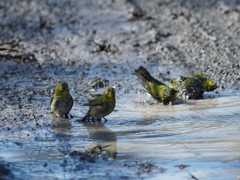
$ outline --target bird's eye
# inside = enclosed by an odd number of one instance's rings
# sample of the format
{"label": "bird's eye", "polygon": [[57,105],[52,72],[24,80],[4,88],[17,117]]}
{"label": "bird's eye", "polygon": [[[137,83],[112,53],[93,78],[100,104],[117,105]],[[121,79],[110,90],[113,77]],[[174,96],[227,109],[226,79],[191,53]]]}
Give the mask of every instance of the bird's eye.
{"label": "bird's eye", "polygon": [[63,87],[61,85],[60,90],[63,90]]}

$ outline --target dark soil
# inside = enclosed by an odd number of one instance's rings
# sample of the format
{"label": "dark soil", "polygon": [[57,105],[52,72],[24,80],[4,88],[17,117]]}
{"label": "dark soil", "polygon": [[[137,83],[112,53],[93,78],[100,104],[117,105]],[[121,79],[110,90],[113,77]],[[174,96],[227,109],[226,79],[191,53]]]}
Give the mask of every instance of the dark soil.
{"label": "dark soil", "polygon": [[[6,115],[16,118],[18,114],[30,109],[35,112],[37,108],[44,110],[48,105],[48,99],[57,81],[64,80],[68,82],[75,96],[75,102],[80,104],[89,93],[89,89],[96,78],[105,78],[110,86],[116,85],[119,97],[122,93],[132,91],[139,84],[132,74],[139,65],[144,65],[154,76],[159,72],[167,75],[176,76],[176,70],[183,69],[178,74],[182,73],[186,75],[194,71],[202,71],[207,74],[209,78],[215,81],[218,85],[234,89],[239,89],[240,71],[239,65],[240,47],[239,11],[240,5],[239,1],[156,1],[135,1],[131,0],[121,1],[60,1],[33,1],[1,0],[0,5],[0,28],[0,48],[1,68],[0,72],[2,79],[0,85],[1,91],[0,98],[2,103],[0,107],[3,120]],[[15,110],[9,114],[9,108]],[[35,118],[42,115],[35,114]]]}

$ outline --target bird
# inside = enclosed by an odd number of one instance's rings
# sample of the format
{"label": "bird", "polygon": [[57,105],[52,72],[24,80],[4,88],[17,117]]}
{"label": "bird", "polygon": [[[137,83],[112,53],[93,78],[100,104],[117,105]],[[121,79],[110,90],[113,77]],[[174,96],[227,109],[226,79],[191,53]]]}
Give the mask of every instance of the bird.
{"label": "bird", "polygon": [[136,71],[135,69],[135,74],[138,78],[140,82],[144,88],[146,92],[150,94],[153,98],[153,99],[166,105],[175,100],[175,96],[177,92],[175,89],[171,88],[165,84],[161,82],[153,77],[151,75],[143,66],[140,66]]}
{"label": "bird", "polygon": [[89,109],[85,116],[79,121],[85,121],[90,119],[91,117],[93,121],[101,121],[102,118],[104,118],[106,122],[107,121],[105,117],[106,116],[108,115],[114,110],[116,102],[115,97],[115,89],[112,87],[107,87],[101,95],[85,104],[83,105],[85,106],[89,106]]}
{"label": "bird", "polygon": [[177,96],[177,98],[182,99],[202,99],[203,97],[203,93],[213,91],[218,87],[216,83],[209,79],[206,78],[208,77],[201,72],[197,72],[197,71],[191,74],[186,77],[184,76],[180,76],[179,78],[175,79],[169,81],[169,87],[173,88],[178,91]]}
{"label": "bird", "polygon": [[55,88],[51,97],[50,103],[50,107],[51,109],[55,114],[58,118],[63,117],[68,118],[68,115],[73,105],[73,99],[69,92],[69,88],[67,83],[65,82],[58,82]]}

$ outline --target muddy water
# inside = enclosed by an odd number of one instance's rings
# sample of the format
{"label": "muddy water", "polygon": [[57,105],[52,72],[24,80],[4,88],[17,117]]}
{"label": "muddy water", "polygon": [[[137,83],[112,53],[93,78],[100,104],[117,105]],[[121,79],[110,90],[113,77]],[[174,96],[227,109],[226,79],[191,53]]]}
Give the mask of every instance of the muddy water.
{"label": "muddy water", "polygon": [[[81,117],[75,117],[68,121],[63,121],[62,126],[54,127],[41,127],[33,131],[30,130],[1,132],[1,147],[0,155],[1,159],[11,163],[24,172],[14,172],[19,177],[30,177],[34,179],[56,178],[60,179],[81,178],[90,178],[103,179],[107,177],[130,178],[137,178],[190,179],[191,175],[200,179],[236,179],[240,178],[240,140],[239,135],[240,131],[239,120],[240,92],[223,91],[219,94],[209,94],[205,96],[206,99],[195,101],[187,101],[174,106],[150,105],[147,103],[140,103],[142,100],[147,99],[144,93],[139,93],[138,97],[134,100],[130,98],[132,94],[125,95],[118,101],[115,112],[108,116],[108,120],[104,125],[89,123],[79,123],[75,121]],[[111,158],[107,161],[102,160],[98,163],[82,164],[80,165],[86,168],[77,171],[77,165],[71,161],[68,154],[72,151],[83,151],[98,144],[110,145],[103,154]],[[164,172],[158,172],[137,175],[139,164],[149,162],[159,167],[164,168]],[[182,164],[188,166],[181,171],[177,166]],[[94,171],[87,169],[88,166],[94,168]],[[62,121],[58,119],[52,119],[52,121]],[[128,164],[128,169],[123,165]]]}

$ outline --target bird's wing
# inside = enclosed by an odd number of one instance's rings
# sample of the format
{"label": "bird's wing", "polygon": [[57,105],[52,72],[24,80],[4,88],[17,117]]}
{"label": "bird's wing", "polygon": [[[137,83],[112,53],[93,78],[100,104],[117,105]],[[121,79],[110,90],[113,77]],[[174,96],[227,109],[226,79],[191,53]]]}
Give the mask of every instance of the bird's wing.
{"label": "bird's wing", "polygon": [[97,98],[92,100],[85,104],[83,105],[86,106],[102,106],[104,103],[103,99],[101,96]]}
{"label": "bird's wing", "polygon": [[73,103],[73,99],[71,95],[69,94],[71,101],[71,108],[72,110]]}
{"label": "bird's wing", "polygon": [[53,100],[55,90],[54,89],[50,100],[50,107]]}

